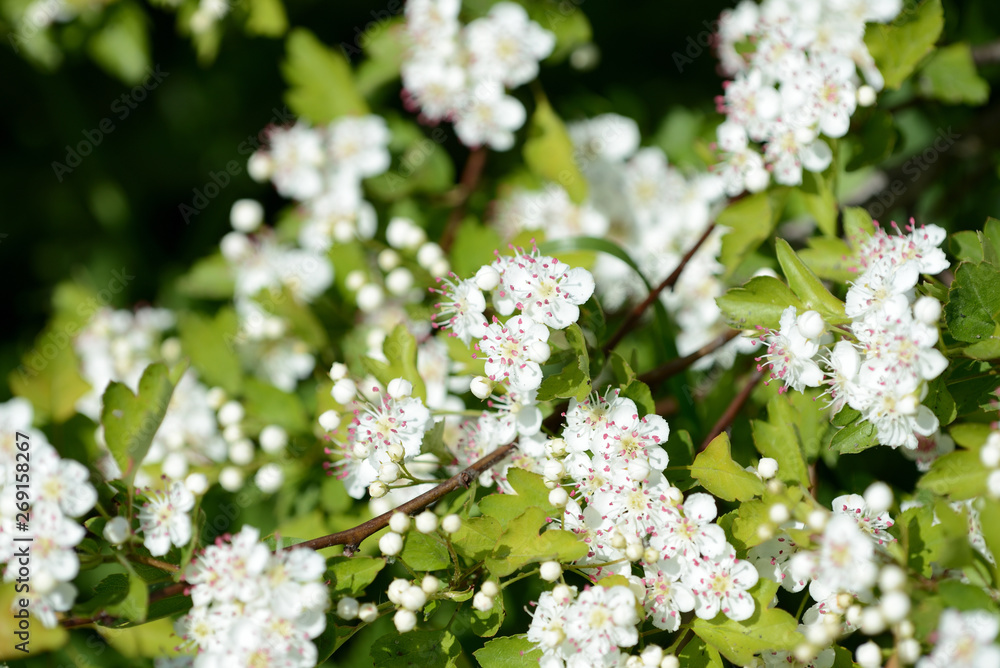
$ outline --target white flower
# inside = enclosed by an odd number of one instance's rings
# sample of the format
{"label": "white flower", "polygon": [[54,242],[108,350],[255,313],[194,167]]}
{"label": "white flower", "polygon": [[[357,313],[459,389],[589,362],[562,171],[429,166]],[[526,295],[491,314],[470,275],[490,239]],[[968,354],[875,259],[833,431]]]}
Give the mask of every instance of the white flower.
{"label": "white flower", "polygon": [[289,128],[274,127],[269,133],[270,155],[272,166],[271,178],[280,194],[286,197],[298,200],[307,200],[319,194],[323,185],[320,169],[324,161],[323,137],[320,132],[300,122]]}
{"label": "white flower", "polygon": [[728,546],[723,529],[713,522],[718,514],[714,498],[705,493],[694,493],[689,495],[682,506],[678,507],[669,506],[664,523],[658,527],[649,543],[660,551],[664,559],[673,559],[678,557],[696,559],[701,556],[711,559],[721,556]]}
{"label": "white flower", "polygon": [[790,576],[790,559],[796,553],[797,545],[785,532],[749,549],[747,557],[757,569],[761,576],[778,582],[786,589],[793,592],[801,591],[807,584],[806,579],[796,579]]}
{"label": "white flower", "polygon": [[818,342],[803,335],[797,324],[795,306],[790,306],[783,311],[780,321],[780,329],[776,332],[772,330],[767,337],[768,348],[766,354],[756,360],[765,360],[764,364],[757,366],[759,370],[766,366],[771,366],[771,377],[783,381],[785,388],[791,388],[800,392],[806,387],[817,387],[822,383],[823,373],[813,359],[819,349]]}
{"label": "white flower", "polygon": [[163,556],[169,551],[171,544],[179,547],[187,544],[191,539],[192,532],[191,519],[187,512],[193,509],[195,500],[192,494],[182,482],[176,481],[170,485],[168,492],[156,491],[143,506],[138,515],[140,522],[140,530],[144,535],[144,544],[152,556]]}
{"label": "white flower", "polygon": [[455,132],[465,146],[475,147],[487,145],[496,150],[503,151],[509,150],[514,144],[514,132],[525,123],[526,111],[520,101],[515,98],[505,94],[502,84],[493,80],[484,80],[476,85],[470,92],[455,123]]}
{"label": "white flower", "polygon": [[759,577],[756,569],[749,562],[737,559],[733,548],[727,543],[717,558],[698,561],[691,569],[686,579],[695,595],[696,605],[695,612],[698,617],[704,619],[713,619],[720,611],[733,621],[741,621],[751,618],[755,609],[755,601],[746,591],[757,583]]}
{"label": "white flower", "polygon": [[89,481],[89,472],[85,466],[74,460],[60,458],[56,449],[43,442],[34,444],[31,460],[32,464],[31,476],[32,494],[35,504],[50,503],[58,507],[61,512],[71,517],[79,517],[93,508],[97,500],[97,492]]}
{"label": "white flower", "polygon": [[486,16],[473,21],[464,29],[464,41],[471,57],[470,75],[477,80],[499,80],[512,89],[537,77],[539,61],[549,56],[555,45],[555,35],[529,19],[527,13],[521,5],[510,2],[501,2],[494,5]]}
{"label": "white flower", "polygon": [[846,515],[855,520],[862,531],[871,537],[874,542],[881,546],[895,540],[887,531],[895,524],[888,513],[884,511],[879,513],[871,512],[863,496],[855,494],[836,496],[831,505],[835,515]]}
{"label": "white flower", "polygon": [[680,613],[692,611],[695,606],[695,598],[690,589],[681,578],[681,569],[679,560],[670,560],[644,565],[645,575],[643,582],[646,587],[646,594],[644,605],[655,627],[668,631],[675,631],[680,625]]}
{"label": "white flower", "polygon": [[510,317],[502,326],[495,318],[493,324],[489,325],[476,347],[486,357],[485,372],[486,376],[495,382],[506,381],[513,390],[525,392],[537,389],[541,385],[542,376],[539,361],[544,361],[548,358],[549,350],[547,343],[549,336],[549,330],[545,325],[534,322],[531,318],[523,315]]}
{"label": "white flower", "polygon": [[449,335],[456,337],[465,344],[482,337],[487,325],[484,313],[486,306],[485,298],[473,279],[466,279],[456,282],[448,278],[439,278],[438,281],[443,287],[430,289],[442,296],[442,300],[434,305],[440,314],[431,322],[436,328],[450,329]]}
{"label": "white flower", "polygon": [[374,114],[358,118],[352,117],[339,118],[327,127],[327,151],[335,169],[347,172],[357,179],[371,177],[382,173],[389,167],[390,157],[387,147],[390,138],[390,134],[384,119]]}
{"label": "white flower", "polygon": [[614,459],[624,459],[627,466],[628,460],[640,458],[646,461],[652,470],[663,471],[669,462],[669,458],[664,448],[669,436],[669,424],[660,416],[652,413],[639,419],[637,406],[630,398],[616,398],[609,405],[607,411],[608,426],[599,439],[592,443],[591,449],[596,453],[603,454]]}
{"label": "white flower", "polygon": [[555,329],[564,329],[579,319],[579,306],[588,300],[595,290],[594,277],[585,269],[577,267],[572,268],[554,258],[536,254],[521,254],[511,260],[503,277],[517,308],[527,317]]}
{"label": "white flower", "polygon": [[814,600],[823,601],[840,592],[858,594],[867,593],[876,580],[878,571],[874,561],[875,544],[859,527],[854,518],[839,514],[830,518],[825,527],[818,552],[800,552],[791,557],[790,572],[794,579],[811,579],[810,594]]}
{"label": "white flower", "polygon": [[976,610],[961,612],[950,608],[943,611],[939,621],[937,633],[937,642],[931,654],[917,662],[917,668],[984,668],[991,666],[1000,665],[1000,647],[994,643],[1000,628],[1000,618],[984,610]]}
{"label": "white flower", "polygon": [[[590,587],[583,592],[566,612],[565,632],[568,644],[576,649],[576,654],[569,657],[567,664],[571,666],[591,665],[590,660],[609,654],[619,647],[630,647],[638,643],[636,599],[631,589],[625,586],[618,585],[610,588],[598,586]],[[584,664],[581,659],[588,659]]]}

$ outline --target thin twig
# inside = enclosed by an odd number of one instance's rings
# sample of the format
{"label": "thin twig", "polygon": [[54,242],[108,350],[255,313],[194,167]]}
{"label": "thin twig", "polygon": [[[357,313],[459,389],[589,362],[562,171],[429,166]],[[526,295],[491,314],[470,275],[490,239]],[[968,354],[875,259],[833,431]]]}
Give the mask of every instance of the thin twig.
{"label": "thin twig", "polygon": [[162,570],[174,573],[179,572],[180,567],[151,557],[147,557],[140,555],[134,554],[127,557],[129,561],[146,565]]}
{"label": "thin twig", "polygon": [[702,235],[681,259],[678,265],[668,277],[649,293],[645,300],[634,308],[626,317],[624,322],[604,346],[603,351],[607,353],[614,349],[621,340],[634,326],[645,311],[659,296],[665,290],[672,287],[676,282],[692,257],[711,234],[715,227],[714,221],[708,227]]}
{"label": "thin twig", "polygon": [[740,334],[740,330],[729,330],[698,350],[686,356],[671,360],[656,368],[639,376],[640,380],[648,385],[652,385],[663,381],[685,370],[702,358],[712,353]]}
{"label": "thin twig", "polygon": [[465,164],[457,189],[457,200],[450,214],[439,244],[445,252],[449,251],[454,241],[458,228],[462,221],[468,199],[475,190],[481,177],[486,160],[487,150],[485,146],[480,146],[470,152]]}
{"label": "thin twig", "polygon": [[991,64],[1000,62],[1000,41],[989,42],[972,48],[972,57],[975,64],[978,65]]}
{"label": "thin twig", "polygon": [[735,419],[749,398],[754,388],[764,375],[764,372],[760,370],[755,370],[746,384],[736,397],[732,401],[723,414],[716,423],[703,442],[698,452],[703,451],[715,438],[729,427]]}

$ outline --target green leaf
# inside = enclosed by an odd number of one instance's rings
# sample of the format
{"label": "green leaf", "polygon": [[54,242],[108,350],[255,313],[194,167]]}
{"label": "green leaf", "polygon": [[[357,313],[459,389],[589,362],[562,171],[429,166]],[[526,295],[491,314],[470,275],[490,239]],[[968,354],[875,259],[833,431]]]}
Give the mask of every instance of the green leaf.
{"label": "green leaf", "polygon": [[965,448],[974,449],[979,449],[984,444],[992,430],[989,424],[975,423],[962,423],[949,428],[949,435],[954,439],[955,443]]}
{"label": "green leaf", "polygon": [[206,258],[196,261],[189,271],[179,278],[177,286],[179,292],[183,295],[194,298],[207,299],[231,299],[234,293],[235,283],[232,268],[220,252]]}
{"label": "green leaf", "polygon": [[87,49],[91,57],[105,70],[127,84],[139,84],[147,74],[150,67],[150,49],[148,31],[149,22],[145,12],[138,4],[121,3],[117,7],[108,9],[105,24],[92,34],[87,45]]}
{"label": "green leaf", "polygon": [[839,238],[819,237],[810,237],[807,241],[808,247],[799,251],[798,256],[819,278],[843,284],[854,279],[857,275],[856,267],[858,265],[854,250]]}
{"label": "green leaf", "polygon": [[244,422],[245,429],[250,432],[256,432],[269,425],[277,425],[292,433],[309,432],[309,421],[301,401],[296,395],[281,390],[268,383],[252,378],[246,381],[245,386],[246,418]]}
{"label": "green leaf", "polygon": [[524,634],[515,636],[497,638],[488,642],[480,649],[473,653],[481,668],[537,668],[542,653]]}
{"label": "green leaf", "polygon": [[996,605],[991,597],[983,588],[955,580],[944,580],[939,583],[937,590],[945,606],[949,608],[955,608],[961,611],[981,610],[996,611]]}
{"label": "green leaf", "polygon": [[299,301],[287,286],[283,286],[281,290],[264,289],[253,298],[266,311],[282,318],[289,324],[289,331],[311,347],[315,349],[323,349],[327,344],[327,338],[325,328],[308,305]]}
{"label": "green leaf", "polygon": [[1000,334],[1000,269],[987,263],[975,264],[963,262],[956,271],[954,280],[949,291],[949,300],[945,307],[945,315],[950,334],[958,341],[973,343]]}
{"label": "green leaf", "polygon": [[719,259],[726,269],[724,277],[729,278],[744,259],[759,247],[762,242],[769,238],[779,215],[784,207],[784,202],[787,191],[776,189],[755,194],[736,201],[723,211],[717,218],[717,224],[730,229],[722,238],[722,244]]}
{"label": "green leaf", "polygon": [[970,47],[968,43],[955,43],[936,50],[922,69],[919,79],[919,88],[922,95],[950,104],[983,105],[989,97],[990,89],[988,82],[978,75]]}
{"label": "green leaf", "polygon": [[309,31],[303,28],[296,28],[290,34],[286,43],[287,56],[281,67],[283,75],[290,87],[285,94],[285,100],[291,110],[298,115],[307,118],[315,124],[323,124],[345,115],[364,115],[370,112],[367,105],[355,87],[350,67],[342,53],[328,48]]}
{"label": "green leaf", "polygon": [[[591,391],[591,384],[589,364],[589,356],[584,335],[578,324],[574,323],[564,330],[566,340],[569,347],[569,355],[564,356],[567,361],[558,373],[552,373],[545,369],[546,374],[538,390],[537,397],[538,401],[546,401],[558,398],[564,398],[575,397],[579,400],[583,400]],[[559,358],[554,356],[545,367],[556,366],[553,362]]]}
{"label": "green leaf", "polygon": [[871,423],[860,418],[839,430],[832,439],[831,449],[842,454],[854,454],[875,446],[879,445],[877,428]]}
{"label": "green leaf", "polygon": [[949,245],[951,253],[956,256],[959,260],[977,264],[983,262],[983,246],[981,238],[981,232],[968,230],[958,232],[952,235],[950,239]]}
{"label": "green leaf", "polygon": [[947,496],[953,500],[961,500],[983,495],[986,489],[986,480],[990,472],[986,467],[982,466],[977,451],[959,450],[943,456],[933,462],[931,468],[917,483],[918,488],[928,490],[936,494]]}
{"label": "green leaf", "polygon": [[870,214],[862,207],[845,207],[843,214],[843,220],[845,237],[847,241],[852,248],[857,249],[866,244],[875,231],[875,227]]}
{"label": "green leaf", "polygon": [[[405,198],[416,193],[427,193],[440,194],[454,187],[454,163],[442,145],[449,136],[442,127],[436,127],[428,132],[412,121],[391,113],[385,113],[390,134],[389,149],[393,160],[390,168],[380,176],[370,178],[365,181],[366,189],[374,199],[390,202],[406,202]],[[338,275],[350,273],[334,260]],[[364,260],[363,254],[355,260]],[[398,77],[398,67],[394,73]]]}
{"label": "green leaf", "polygon": [[465,605],[460,608],[458,618],[470,627],[473,633],[481,637],[493,637],[497,633],[505,618],[504,596],[502,594],[494,598],[493,607],[487,611],[483,611],[476,609],[470,605]]}
{"label": "green leaf", "polygon": [[53,322],[36,338],[33,348],[22,357],[21,364],[8,375],[11,393],[29,400],[34,408],[34,419],[36,423],[43,423],[50,420],[56,423],[63,423],[76,413],[76,402],[87,393],[90,387],[79,373],[80,364],[69,338],[79,330],[76,326],[58,327]]}
{"label": "green leaf", "polygon": [[450,539],[457,553],[477,562],[482,561],[492,552],[502,532],[501,525],[494,517],[482,516],[464,520],[460,529],[451,535]]}
{"label": "green leaf", "polygon": [[127,573],[114,573],[101,580],[94,588],[94,595],[89,599],[75,606],[74,611],[80,615],[91,615],[107,607],[122,602],[129,594],[129,577]]}
{"label": "green leaf", "polygon": [[[994,519],[1000,516],[1000,502],[987,498],[982,501],[983,505],[979,515],[981,519],[980,524],[983,536],[987,547],[994,556],[1000,555],[1000,523]],[[1000,585],[1000,565],[993,564],[994,586]]]}
{"label": "green leaf", "polygon": [[939,377],[929,383],[927,396],[922,403],[931,410],[938,419],[941,427],[949,425],[957,416],[957,408],[954,400],[951,394],[948,390],[944,377]]}
{"label": "green leaf", "polygon": [[498,541],[492,553],[485,561],[487,569],[495,576],[502,577],[510,574],[527,564],[548,561],[570,562],[585,556],[589,548],[574,532],[555,529],[550,529],[538,534],[542,527],[546,525],[550,513],[538,507],[531,507],[526,509],[522,515],[510,522]]}
{"label": "green leaf", "polygon": [[242,379],[242,370],[239,358],[234,349],[234,345],[238,330],[238,322],[235,312],[232,308],[227,307],[220,310],[214,318],[191,312],[180,313],[178,320],[178,329],[183,351],[190,358],[192,367],[197,370],[201,380],[208,385],[222,387],[229,395],[238,395],[241,389]]}
{"label": "green leaf", "polygon": [[278,37],[284,34],[288,28],[288,21],[282,0],[249,0],[249,14],[245,27],[247,32],[252,35],[258,35],[270,37]]}
{"label": "green leaf", "polygon": [[799,483],[807,487],[810,483],[808,471],[801,443],[796,428],[802,421],[799,412],[791,403],[788,395],[776,395],[768,402],[767,411],[768,418],[766,422],[761,420],[752,420],[752,427],[754,442],[761,455],[775,459],[778,463],[778,478],[791,484]]}
{"label": "green leaf", "polygon": [[830,293],[815,274],[800,260],[785,239],[777,238],[776,243],[776,251],[777,257],[790,287],[802,301],[806,308],[818,311],[829,323],[838,324],[848,321],[844,313],[844,304]]}
{"label": "green leaf", "polygon": [[981,243],[983,250],[983,260],[995,266],[1000,266],[1000,220],[992,217],[988,217],[984,225],[983,230],[978,233],[981,239]]}
{"label": "green leaf", "polygon": [[430,571],[446,569],[451,565],[450,555],[446,545],[434,535],[421,533],[417,531],[410,531],[406,533],[404,545],[400,558],[415,571]]}
{"label": "green leaf", "polygon": [[820,173],[805,171],[803,175],[803,184],[799,191],[799,195],[811,215],[815,218],[819,230],[825,235],[831,237],[836,236],[838,207],[831,183]]}
{"label": "green leaf", "polygon": [[541,476],[516,467],[508,469],[507,476],[508,482],[514,489],[515,494],[507,494],[495,493],[484,498],[478,503],[482,513],[497,520],[501,526],[506,526],[530,507],[536,507],[542,509],[546,514],[555,516],[559,511],[548,502],[549,490]]}
{"label": "green leaf", "polygon": [[626,386],[621,392],[619,396],[633,400],[637,407],[640,419],[648,414],[652,414],[656,412],[655,401],[654,401],[649,387],[643,382],[638,380],[634,380]]}
{"label": "green leaf", "polygon": [[885,81],[885,89],[897,89],[927,54],[931,52],[941,33],[944,22],[940,0],[925,0],[912,11],[902,13],[889,25],[868,23],[865,35],[865,43]]}
{"label": "green leaf", "polygon": [[363,363],[368,370],[383,386],[387,386],[390,381],[396,378],[403,378],[411,383],[413,387],[412,395],[426,401],[426,388],[417,367],[417,345],[414,336],[410,333],[405,324],[399,323],[392,331],[383,342],[383,353],[388,363],[368,357],[363,357]]}
{"label": "green leaf", "polygon": [[690,469],[691,476],[697,480],[708,491],[719,498],[731,501],[747,501],[764,493],[764,483],[754,474],[747,471],[732,459],[728,434],[724,432],[714,438],[704,451],[697,455]]}
{"label": "green leaf", "polygon": [[179,365],[170,370],[161,362],[147,366],[139,382],[138,395],[134,394],[124,383],[114,382],[109,384],[103,396],[101,423],[104,428],[107,445],[124,475],[125,483],[130,484],[148,451],[154,436],[164,417],[177,382],[186,370],[186,364]]}
{"label": "green leaf", "polygon": [[[360,92],[371,101],[372,95],[382,86],[399,78],[400,70],[408,50],[408,41],[405,30],[405,20],[402,16],[386,20],[379,20],[378,26],[367,40],[363,48],[367,59],[358,66],[355,79]],[[355,54],[356,46],[342,45],[343,48]]]}
{"label": "green leaf", "polygon": [[759,499],[755,499],[741,503],[737,509],[725,517],[732,515],[731,529],[730,529],[734,547],[743,550],[764,543],[758,531],[760,525],[771,524],[769,516],[770,503]]}
{"label": "green leaf", "polygon": [[394,632],[380,637],[371,646],[371,656],[375,668],[426,668],[433,667],[447,668],[453,666],[461,653],[461,647],[455,636],[446,631],[422,631],[418,630],[402,634]]}
{"label": "green leaf", "polygon": [[588,185],[575,161],[573,144],[562,121],[556,114],[543,94],[538,94],[536,98],[536,108],[529,125],[529,135],[524,145],[523,152],[525,163],[531,171],[546,180],[558,183],[563,186],[573,201],[579,204],[587,198]]}
{"label": "green leaf", "polygon": [[771,329],[778,329],[781,315],[788,306],[795,306],[800,314],[805,308],[789,287],[776,278],[768,276],[759,276],[751,279],[742,287],[731,289],[715,300],[727,322],[730,326],[742,329],[752,329],[756,327]]}
{"label": "green leaf", "polygon": [[336,599],[348,596],[354,597],[362,594],[364,590],[376,577],[385,566],[385,559],[358,556],[348,557],[337,556],[328,559],[328,578],[331,582],[330,587],[330,595]]}
{"label": "green leaf", "polygon": [[689,641],[681,650],[677,655],[682,665],[688,668],[723,668],[722,660],[718,650],[711,646],[706,644],[702,639],[696,636]]}

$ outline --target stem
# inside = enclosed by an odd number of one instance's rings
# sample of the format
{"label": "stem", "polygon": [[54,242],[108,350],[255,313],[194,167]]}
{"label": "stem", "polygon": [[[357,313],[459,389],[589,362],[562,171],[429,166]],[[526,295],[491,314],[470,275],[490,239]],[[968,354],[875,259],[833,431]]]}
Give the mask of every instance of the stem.
{"label": "stem", "polygon": [[755,370],[746,384],[740,392],[733,400],[708,434],[699,449],[699,452],[703,451],[715,438],[729,427],[745,404],[757,383],[763,378],[763,371],[759,370]]}
{"label": "stem", "polygon": [[146,565],[162,570],[175,573],[180,571],[180,567],[151,557],[146,557],[141,555],[133,554],[126,557],[130,561]]}
{"label": "stem", "polygon": [[686,356],[673,359],[654,369],[639,376],[639,380],[649,385],[661,382],[685,370],[702,358],[712,353],[726,344],[741,333],[739,329],[729,330],[698,350]]}
{"label": "stem", "polygon": [[635,324],[646,310],[659,296],[665,290],[672,287],[677,281],[690,260],[696,252],[712,233],[716,223],[712,222],[702,235],[681,259],[678,265],[668,277],[649,293],[646,299],[638,305],[627,315],[626,319],[603,348],[605,354],[613,350],[626,334],[633,329]]}
{"label": "stem", "polygon": [[450,250],[459,226],[464,216],[466,205],[470,196],[474,191],[481,177],[486,160],[487,150],[485,146],[481,146],[471,151],[467,159],[457,188],[458,194],[457,201],[450,214],[439,244],[442,250],[446,253]]}

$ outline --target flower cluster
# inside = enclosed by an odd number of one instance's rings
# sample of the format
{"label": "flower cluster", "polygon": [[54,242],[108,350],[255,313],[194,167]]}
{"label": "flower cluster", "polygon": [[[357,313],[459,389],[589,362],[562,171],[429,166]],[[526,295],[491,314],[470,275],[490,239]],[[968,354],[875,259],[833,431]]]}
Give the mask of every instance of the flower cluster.
{"label": "flower cluster", "polygon": [[876,427],[880,444],[917,450],[920,437],[934,437],[940,422],[930,409],[921,403],[927,393],[927,383],[945,371],[948,359],[937,349],[941,304],[931,296],[917,298],[915,290],[920,274],[938,274],[949,266],[939,246],[945,237],[944,230],[934,225],[917,227],[911,220],[906,232],[892,235],[878,227],[860,250],[861,272],[847,291],[845,313],[850,319],[851,338],[844,337],[828,350],[821,345],[827,336],[826,325],[819,313],[810,310],[798,316],[794,306],[783,311],[779,329],[765,336],[768,352],[758,359],[771,368],[772,377],[783,382],[784,387],[798,391],[827,384],[832,407],[838,411],[847,405]]}
{"label": "flower cluster", "polygon": [[[803,169],[821,173],[833,161],[831,148],[821,137],[837,138],[845,136],[857,105],[871,105],[884,82],[864,41],[866,22],[886,22],[892,20],[903,6],[899,0],[870,3],[844,2],[787,3],[780,0],[766,0],[759,5],[751,0],[743,0],[737,8],[721,13],[717,47],[723,70],[734,79],[725,83],[725,93],[716,100],[719,110],[727,119],[716,131],[723,160],[713,169],[723,180],[726,193],[734,197],[744,191],[758,192],[768,185],[771,173],[778,184],[801,185]],[[763,142],[763,156],[750,142]],[[861,86],[857,68],[862,72],[867,83]]]}
{"label": "flower cluster", "polygon": [[401,68],[406,102],[430,122],[453,121],[457,136],[465,145],[475,147],[486,145],[504,152],[514,145],[513,133],[524,124],[526,112],[520,101],[506,93],[506,88],[514,88],[534,79],[538,73],[538,63],[553,51],[556,36],[530,20],[523,6],[510,2],[500,2],[492,6],[487,14],[463,26],[458,19],[461,0],[414,0],[406,3],[406,30],[410,43],[409,53]]}
{"label": "flower cluster", "polygon": [[942,612],[937,629],[937,641],[931,654],[917,662],[916,668],[958,668],[1000,665],[1000,647],[995,643],[1000,627],[1000,617],[984,610],[975,610],[963,612],[953,609],[947,609]]}
{"label": "flower cluster", "polygon": [[[57,626],[56,613],[69,610],[77,597],[77,589],[72,583],[80,569],[80,560],[74,548],[83,540],[87,530],[75,519],[91,511],[97,500],[97,492],[90,482],[87,467],[73,459],[61,458],[42,432],[32,428],[33,410],[27,399],[15,398],[0,405],[0,563],[3,567],[5,582],[20,582],[17,598],[26,598],[32,615],[48,628]],[[30,536],[30,565],[19,554],[25,543],[15,541]],[[18,524],[28,517],[26,528]]]}
{"label": "flower cluster", "polygon": [[317,650],[312,641],[324,631],[326,624],[325,610],[329,607],[328,593],[323,581],[326,560],[311,549],[295,548],[272,553],[259,538],[259,530],[246,526],[238,533],[207,547],[185,570],[184,579],[190,586],[192,609],[175,622],[175,631],[183,640],[182,648],[196,651],[195,666],[228,666],[275,665],[310,668],[317,663]]}

